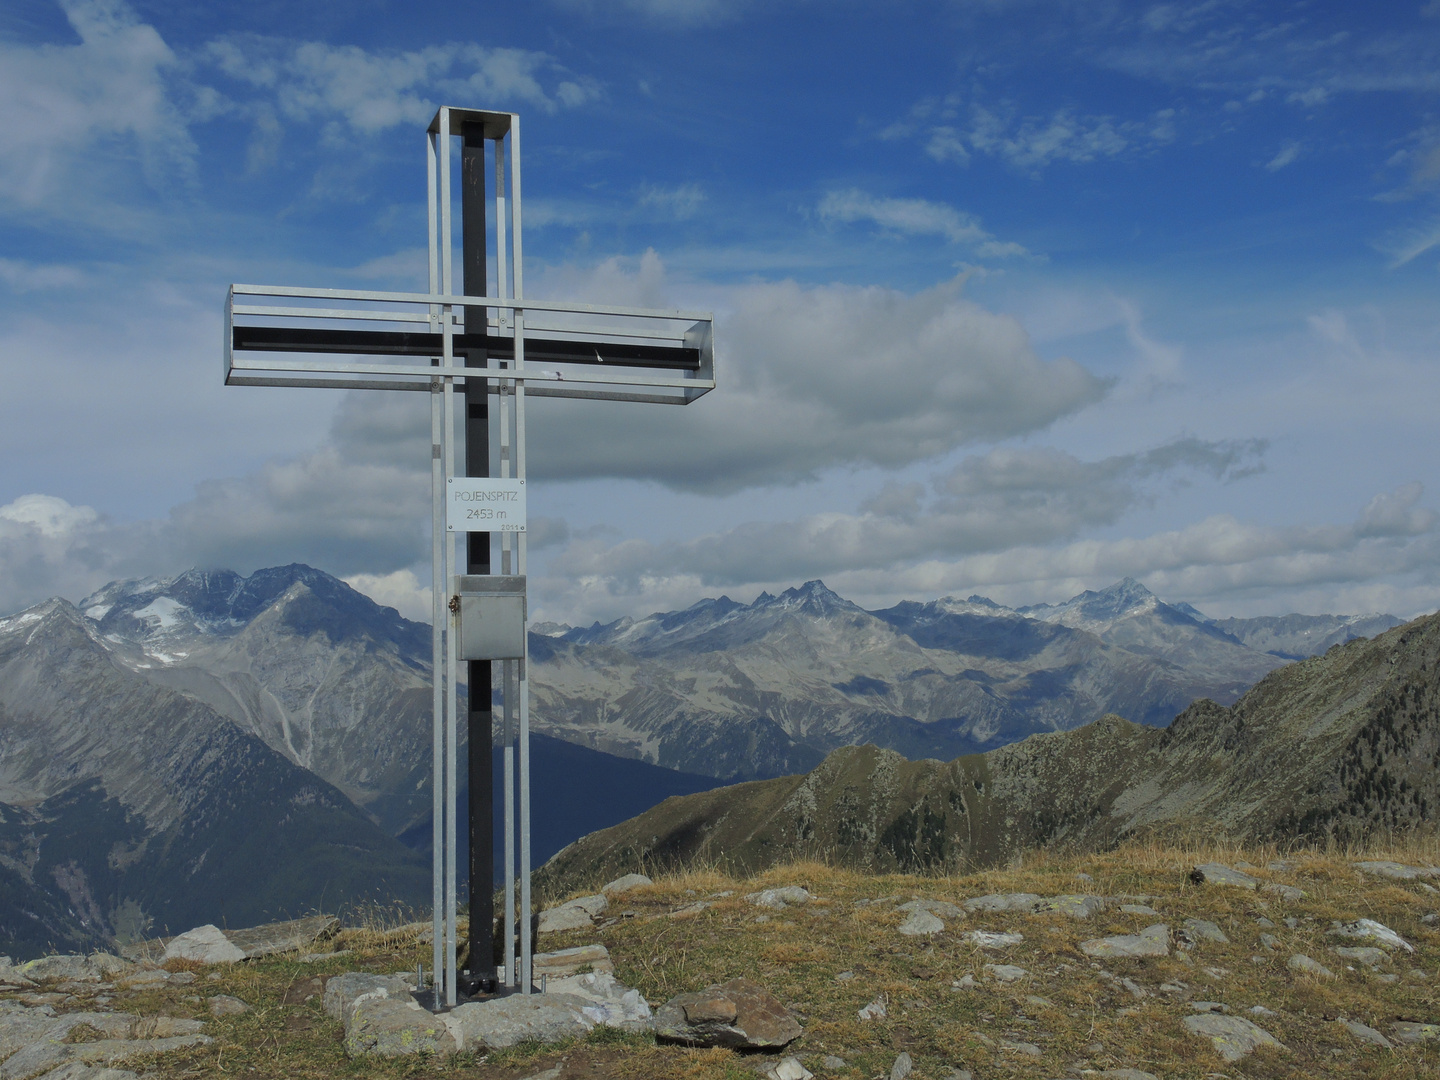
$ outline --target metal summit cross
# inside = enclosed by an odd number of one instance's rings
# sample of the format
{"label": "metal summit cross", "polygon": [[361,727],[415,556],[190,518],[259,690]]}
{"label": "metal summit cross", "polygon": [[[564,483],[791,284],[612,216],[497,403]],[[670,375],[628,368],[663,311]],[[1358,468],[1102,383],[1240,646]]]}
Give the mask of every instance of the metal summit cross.
{"label": "metal summit cross", "polygon": [[[434,1007],[456,1004],[460,993],[532,992],[531,952],[529,699],[525,598],[526,397],[561,397],[686,405],[714,388],[712,317],[707,313],[523,300],[519,117],[512,113],[441,107],[429,126],[427,151],[429,292],[417,293],[232,285],[227,299],[224,356],[225,384],[420,391],[431,394],[433,618]],[[457,673],[460,660],[468,661],[468,729],[470,900],[468,971],[457,973]],[[493,957],[492,663],[499,662],[503,731],[505,949],[498,972]],[[459,139],[462,271],[461,293],[452,286],[452,179],[455,137]],[[455,394],[458,387],[465,403],[464,469],[456,472]],[[515,950],[516,812],[519,847],[519,958]],[[466,533],[465,571],[457,572],[456,533]],[[498,539],[500,574],[492,574],[492,542]],[[494,255],[495,289],[487,288],[487,261]],[[487,201],[486,172],[494,177],[494,205]]]}

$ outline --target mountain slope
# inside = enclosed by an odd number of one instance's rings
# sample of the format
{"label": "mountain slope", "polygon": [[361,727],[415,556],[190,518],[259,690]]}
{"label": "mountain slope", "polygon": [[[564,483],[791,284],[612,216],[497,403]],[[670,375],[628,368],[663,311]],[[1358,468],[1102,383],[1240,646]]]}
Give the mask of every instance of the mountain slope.
{"label": "mountain slope", "polygon": [[119,932],[187,928],[201,922],[248,924],[281,913],[372,899],[422,904],[429,898],[429,872],[421,859],[381,831],[338,790],[272,751],[267,745],[195,699],[154,684],[121,663],[79,612],[63,601],[52,601],[0,622],[0,894],[10,899],[0,916],[0,952],[33,956],[50,941],[90,947],[112,943]]}
{"label": "mountain slope", "polygon": [[1389,614],[1376,614],[1351,616],[1290,614],[1282,616],[1212,620],[1211,625],[1253,648],[1286,659],[1297,660],[1322,654],[1335,645],[1344,643],[1359,637],[1369,638],[1401,624],[1401,620]]}
{"label": "mountain slope", "polygon": [[1208,700],[1195,703],[1163,731],[1111,717],[1074,731],[1042,735],[983,754],[943,762],[911,762],[873,746],[839,749],[812,773],[741,785],[671,800],[622,825],[585,838],[558,854],[542,873],[555,888],[623,866],[679,864],[698,858],[753,869],[801,857],[819,857],[874,869],[956,868],[1003,863],[1021,850],[1042,845],[1095,850],[1152,830],[1240,841],[1335,838],[1344,841],[1435,823],[1440,804],[1440,614],[1275,671],[1228,709]]}

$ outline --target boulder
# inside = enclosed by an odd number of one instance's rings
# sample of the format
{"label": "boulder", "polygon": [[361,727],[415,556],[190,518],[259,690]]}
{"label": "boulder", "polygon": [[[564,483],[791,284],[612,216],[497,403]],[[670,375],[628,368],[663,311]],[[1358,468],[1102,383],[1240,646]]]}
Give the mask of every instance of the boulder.
{"label": "boulder", "polygon": [[913,1062],[909,1053],[902,1051],[895,1059],[890,1072],[890,1080],[906,1080],[913,1071]]}
{"label": "boulder", "polygon": [[638,873],[629,873],[608,883],[602,887],[601,893],[607,897],[616,897],[639,887],[652,885],[653,881],[648,876]]}
{"label": "boulder", "polygon": [[244,951],[230,942],[219,928],[212,924],[205,924],[184,933],[170,940],[163,952],[163,960],[182,959],[207,964],[231,963],[245,959]]}
{"label": "boulder", "polygon": [[1411,880],[1434,877],[1440,877],[1440,868],[1412,866],[1391,861],[1363,861],[1352,864],[1356,869],[1368,874],[1398,880]]}
{"label": "boulder", "polygon": [[787,886],[762,890],[745,896],[746,901],[753,905],[778,910],[791,906],[799,906],[808,903],[813,897],[805,888],[797,886]]}
{"label": "boulder", "polygon": [[88,956],[74,955],[52,955],[39,958],[10,969],[17,978],[34,982],[96,982],[119,975],[134,968],[133,964],[107,953],[96,953]]}
{"label": "boulder", "polygon": [[876,1019],[884,1019],[887,1015],[887,1002],[886,995],[882,993],[865,1006],[858,1010],[858,1020],[865,1021]]}
{"label": "boulder", "polygon": [[1397,933],[1383,924],[1367,918],[1362,918],[1348,923],[1337,923],[1327,932],[1329,935],[1364,940],[1374,940],[1385,946],[1400,948],[1412,953],[1416,950]]}
{"label": "boulder", "polygon": [[1000,982],[1005,983],[1015,982],[1025,977],[1030,973],[1025,969],[1016,965],[1000,964],[985,964],[984,969],[986,973]]}
{"label": "boulder", "polygon": [[1291,955],[1286,965],[1289,970],[1298,974],[1321,978],[1334,979],[1335,975],[1331,970],[1308,956],[1301,954]]}
{"label": "boulder", "polygon": [[449,1055],[458,1049],[457,1041],[445,1020],[423,1008],[407,993],[403,1000],[381,996],[377,991],[361,996],[352,1003],[347,1018],[343,1043],[347,1054],[352,1057],[367,1056],[394,1057],[418,1054]]}
{"label": "boulder", "polygon": [[994,949],[1000,949],[1019,944],[1023,941],[1023,935],[1017,932],[997,932],[977,930],[966,933],[966,939],[973,944],[981,948]]}
{"label": "boulder", "polygon": [[1194,867],[1188,876],[1194,884],[1212,884],[1234,886],[1253,890],[1257,889],[1260,883],[1257,879],[1241,871],[1216,863],[1207,863]]}
{"label": "boulder", "polygon": [[1106,907],[1104,898],[1091,895],[1066,894],[1049,898],[1041,899],[1031,909],[1037,913],[1059,912],[1081,919],[1087,918]]}
{"label": "boulder", "polygon": [[1345,959],[1354,961],[1368,967],[1376,967],[1382,965],[1388,960],[1388,956],[1383,950],[1373,947],[1357,946],[1359,947],[1336,947],[1332,949],[1335,954]]}
{"label": "boulder", "polygon": [[1186,918],[1183,922],[1181,932],[1193,942],[1197,942],[1202,940],[1222,944],[1230,944],[1229,939],[1214,922],[1195,918]]}
{"label": "boulder", "polygon": [[802,1035],[802,1027],[781,1003],[758,983],[746,978],[737,978],[698,992],[678,995],[660,1007],[655,1017],[655,1028],[658,1039],[694,1046],[715,1046],[746,1050],[780,1049]]}
{"label": "boulder", "polygon": [[180,1036],[157,1038],[107,1038],[88,1042],[68,1043],[46,1039],[29,1045],[9,1057],[0,1068],[0,1077],[4,1080],[30,1080],[72,1062],[90,1066],[103,1065],[208,1044],[212,1039],[200,1033]]}
{"label": "boulder", "polygon": [[1184,1025],[1193,1034],[1210,1039],[1215,1049],[1226,1062],[1234,1063],[1260,1047],[1267,1046],[1284,1049],[1284,1045],[1258,1026],[1242,1018],[1215,1013],[1207,1013],[1185,1017]]}
{"label": "boulder", "polygon": [[653,1026],[653,1017],[649,1005],[639,991],[620,984],[610,972],[592,972],[551,980],[548,985],[549,992],[581,998],[590,1003],[581,1008],[582,1018],[595,1026],[608,1026],[630,1031],[649,1031]]}
{"label": "boulder", "polygon": [[1277,896],[1286,902],[1295,902],[1304,898],[1306,894],[1300,888],[1277,883],[1268,883],[1260,887],[1262,892]]}
{"label": "boulder", "polygon": [[577,974],[583,966],[595,972],[613,973],[614,967],[606,947],[599,943],[544,953],[537,953],[532,956],[532,974],[537,983],[543,974],[551,980]]}
{"label": "boulder", "polygon": [[1041,902],[1043,898],[1035,894],[1020,893],[1010,894],[989,894],[964,901],[963,906],[967,912],[1033,911],[1036,904]]}
{"label": "boulder", "polygon": [[537,929],[538,933],[560,932],[568,930],[581,929],[593,926],[595,920],[608,909],[608,901],[602,893],[575,899],[541,913]]}
{"label": "boulder", "polygon": [[348,1026],[351,1014],[357,1002],[363,998],[394,1000],[410,1000],[411,989],[409,983],[399,976],[354,972],[334,976],[326,981],[324,987],[323,1007],[326,1014]]}
{"label": "boulder", "polygon": [[448,1026],[460,1049],[504,1048],[528,1041],[547,1043],[585,1035],[594,1025],[586,1020],[581,1010],[592,1003],[585,999],[565,994],[545,993],[525,996],[517,995],[460,1005],[448,1014]]}
{"label": "boulder", "polygon": [[241,950],[245,958],[250,959],[305,949],[317,941],[332,935],[339,929],[339,920],[333,916],[318,915],[310,917],[271,923],[245,929],[225,931],[224,935],[229,942]]}
{"label": "boulder", "polygon": [[1388,1049],[1393,1049],[1394,1044],[1379,1031],[1358,1021],[1342,1018],[1337,1022],[1352,1035],[1366,1042]]}
{"label": "boulder", "polygon": [[765,1067],[761,1073],[764,1080],[810,1080],[814,1076],[796,1057],[786,1056],[778,1061]]}
{"label": "boulder", "polygon": [[1088,940],[1080,944],[1081,951],[1093,959],[1168,956],[1170,930],[1166,924],[1155,924],[1135,935],[1118,935]]}
{"label": "boulder", "polygon": [[139,1075],[131,1070],[112,1068],[108,1066],[92,1066],[78,1060],[73,1060],[44,1074],[38,1080],[139,1080]]}
{"label": "boulder", "polygon": [[1402,1043],[1411,1044],[1434,1042],[1440,1042],[1440,1024],[1402,1021],[1391,1024],[1394,1040]]}
{"label": "boulder", "polygon": [[250,1006],[240,999],[229,995],[214,995],[208,999],[208,1008],[211,1014],[216,1017],[225,1017],[239,1015],[250,1011]]}
{"label": "boulder", "polygon": [[944,922],[928,911],[920,910],[911,910],[898,928],[900,934],[908,936],[928,936],[943,932],[945,928]]}

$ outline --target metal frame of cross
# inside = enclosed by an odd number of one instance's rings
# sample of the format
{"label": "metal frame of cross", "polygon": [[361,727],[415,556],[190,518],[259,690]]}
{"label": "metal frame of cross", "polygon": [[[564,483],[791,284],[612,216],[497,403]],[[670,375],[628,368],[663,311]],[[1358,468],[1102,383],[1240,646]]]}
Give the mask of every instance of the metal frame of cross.
{"label": "metal frame of cross", "polygon": [[[523,482],[526,476],[525,398],[561,397],[687,405],[715,387],[711,313],[523,300],[519,116],[513,113],[441,107],[427,129],[429,291],[418,293],[232,285],[226,303],[224,363],[225,384],[423,391],[431,394],[434,903],[433,971],[436,1008],[456,1004],[461,991],[490,990],[497,980],[491,963],[493,892],[474,883],[491,880],[493,841],[491,765],[491,661],[471,662],[469,703],[471,876],[470,970],[463,982],[457,969],[457,619],[448,616],[447,598],[460,590],[454,531],[446,528],[445,487],[458,476],[490,476]],[[530,794],[528,649],[516,660],[496,661],[502,665],[505,906],[503,989],[531,993]],[[452,138],[460,140],[463,291],[453,289]],[[501,574],[525,580],[526,535],[520,531],[500,533]],[[471,532],[466,561],[468,575],[491,574],[491,533]],[[456,474],[456,387],[466,403],[466,471]],[[487,243],[486,172],[493,168],[495,243]],[[519,958],[515,957],[516,810],[519,818]],[[497,288],[486,288],[487,260],[493,253]]]}

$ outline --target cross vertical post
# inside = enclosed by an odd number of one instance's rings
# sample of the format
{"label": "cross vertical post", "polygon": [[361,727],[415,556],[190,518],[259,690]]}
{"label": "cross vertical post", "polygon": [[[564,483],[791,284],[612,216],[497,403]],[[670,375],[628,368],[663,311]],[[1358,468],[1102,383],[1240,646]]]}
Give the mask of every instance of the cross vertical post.
{"label": "cross vertical post", "polygon": [[[526,404],[533,397],[686,405],[714,389],[713,316],[705,312],[524,299],[519,118],[513,113],[441,107],[427,130],[428,286],[425,293],[232,284],[226,301],[223,361],[225,384],[429,392],[431,430],[432,682],[433,1008],[453,1007],[466,995],[533,991],[531,912],[531,802],[526,508],[527,458]],[[458,663],[468,663],[469,836],[471,909],[468,972],[457,972],[458,736]],[[498,663],[502,706],[505,935],[503,979],[497,977],[493,949],[493,843],[492,763],[494,663]],[[453,275],[452,142],[460,137],[462,284],[457,295]],[[488,287],[485,168],[487,145],[494,147],[496,281]],[[457,471],[456,389],[465,405],[465,460]],[[499,532],[500,574],[492,574],[492,532]],[[456,534],[466,536],[463,570],[457,563]]]}

